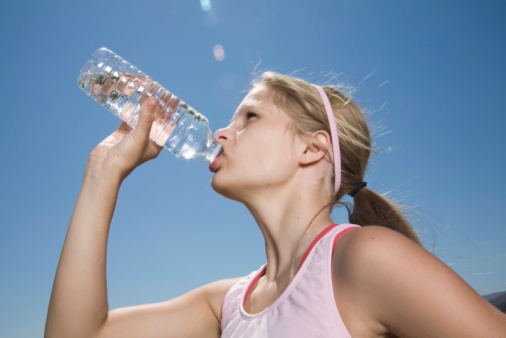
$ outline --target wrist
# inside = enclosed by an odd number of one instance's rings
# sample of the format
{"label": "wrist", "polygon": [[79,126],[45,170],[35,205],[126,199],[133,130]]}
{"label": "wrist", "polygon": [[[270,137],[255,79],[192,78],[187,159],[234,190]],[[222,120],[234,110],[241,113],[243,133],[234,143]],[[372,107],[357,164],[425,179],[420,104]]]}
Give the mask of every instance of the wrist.
{"label": "wrist", "polygon": [[84,181],[94,184],[104,185],[119,186],[127,175],[128,174],[122,174],[120,170],[113,168],[105,163],[97,163],[89,159],[85,169],[84,176]]}

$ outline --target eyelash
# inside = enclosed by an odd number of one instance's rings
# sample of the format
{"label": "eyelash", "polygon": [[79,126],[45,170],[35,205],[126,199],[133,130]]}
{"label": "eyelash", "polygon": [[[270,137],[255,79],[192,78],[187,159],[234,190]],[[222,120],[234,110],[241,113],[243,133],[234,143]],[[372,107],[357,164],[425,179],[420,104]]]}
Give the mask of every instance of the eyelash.
{"label": "eyelash", "polygon": [[247,112],[246,115],[246,119],[249,120],[251,118],[259,116],[255,113],[251,112]]}

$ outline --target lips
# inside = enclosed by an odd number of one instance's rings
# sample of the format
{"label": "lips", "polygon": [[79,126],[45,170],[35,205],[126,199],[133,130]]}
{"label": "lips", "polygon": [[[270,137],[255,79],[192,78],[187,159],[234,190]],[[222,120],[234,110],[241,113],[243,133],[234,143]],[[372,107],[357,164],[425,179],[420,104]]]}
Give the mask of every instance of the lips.
{"label": "lips", "polygon": [[209,170],[214,173],[218,171],[219,167],[219,161],[224,157],[223,150],[222,150],[215,159],[211,162],[209,166]]}

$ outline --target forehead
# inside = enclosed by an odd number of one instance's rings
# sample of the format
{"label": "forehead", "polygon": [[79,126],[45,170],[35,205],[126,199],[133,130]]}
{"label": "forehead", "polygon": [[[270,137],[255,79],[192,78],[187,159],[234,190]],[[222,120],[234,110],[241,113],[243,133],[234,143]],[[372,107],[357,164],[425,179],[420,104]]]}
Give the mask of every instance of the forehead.
{"label": "forehead", "polygon": [[252,89],[246,96],[242,101],[236,110],[232,120],[236,118],[238,115],[246,113],[250,110],[254,110],[257,112],[266,112],[270,113],[277,112],[279,109],[275,103],[274,99],[274,95],[271,94],[267,88],[259,86]]}
{"label": "forehead", "polygon": [[257,89],[255,88],[250,91],[242,101],[238,107],[236,112],[240,110],[245,108],[262,106],[265,103],[263,102],[268,100],[268,94],[266,89]]}

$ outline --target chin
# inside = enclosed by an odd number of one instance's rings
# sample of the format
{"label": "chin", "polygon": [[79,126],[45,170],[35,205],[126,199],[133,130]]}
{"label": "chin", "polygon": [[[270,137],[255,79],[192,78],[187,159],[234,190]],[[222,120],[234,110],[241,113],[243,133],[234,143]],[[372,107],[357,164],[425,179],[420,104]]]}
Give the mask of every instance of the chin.
{"label": "chin", "polygon": [[222,179],[220,179],[218,171],[217,173],[215,173],[211,179],[211,187],[218,193],[227,197],[226,194],[227,189],[226,188],[227,184],[224,183]]}
{"label": "chin", "polygon": [[211,185],[212,189],[221,195],[229,199],[241,202],[240,194],[237,185],[231,184],[231,182],[226,182],[219,177],[218,173],[217,173],[212,177],[211,181]]}

